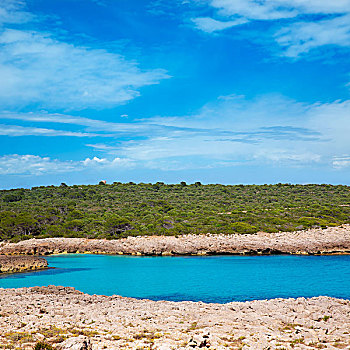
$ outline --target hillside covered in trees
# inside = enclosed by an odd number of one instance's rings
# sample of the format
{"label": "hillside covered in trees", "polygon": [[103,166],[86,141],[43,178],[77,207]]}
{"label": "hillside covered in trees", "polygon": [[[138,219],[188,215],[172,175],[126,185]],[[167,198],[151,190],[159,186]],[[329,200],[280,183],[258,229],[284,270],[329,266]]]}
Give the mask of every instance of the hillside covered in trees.
{"label": "hillside covered in trees", "polygon": [[167,235],[211,233],[253,233],[259,231],[271,232],[300,230],[312,227],[334,226],[350,222],[350,186],[278,184],[274,185],[202,185],[198,183],[189,185],[183,183],[167,185],[162,183],[150,184],[121,183],[92,185],[87,185],[35,187],[31,189],[0,190],[0,240],[10,240],[14,241],[31,238],[60,237],[118,238],[133,235]]}

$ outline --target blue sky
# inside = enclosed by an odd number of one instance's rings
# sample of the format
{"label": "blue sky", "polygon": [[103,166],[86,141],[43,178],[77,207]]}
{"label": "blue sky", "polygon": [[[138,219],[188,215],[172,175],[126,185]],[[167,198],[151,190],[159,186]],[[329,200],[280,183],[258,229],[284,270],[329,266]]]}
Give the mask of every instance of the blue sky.
{"label": "blue sky", "polygon": [[66,183],[95,183],[102,179],[109,181],[163,182],[244,183],[350,183],[350,0],[186,0],[1,0],[0,7],[0,178],[2,188],[21,187]]}

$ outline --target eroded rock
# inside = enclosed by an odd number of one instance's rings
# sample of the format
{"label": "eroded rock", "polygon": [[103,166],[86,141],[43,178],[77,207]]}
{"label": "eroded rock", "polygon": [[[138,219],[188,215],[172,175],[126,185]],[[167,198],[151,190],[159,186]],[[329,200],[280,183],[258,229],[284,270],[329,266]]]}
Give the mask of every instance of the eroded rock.
{"label": "eroded rock", "polygon": [[186,255],[235,254],[251,255],[288,254],[350,254],[350,225],[344,225],[340,227],[330,227],[326,229],[313,229],[302,231],[292,232],[243,234],[219,234],[167,236],[146,236],[130,237],[117,240],[110,240],[75,238],[58,238],[32,239],[16,243],[0,243],[0,254],[13,255],[45,255],[61,253],[88,253],[111,254],[152,255]]}
{"label": "eroded rock", "polygon": [[46,260],[42,258],[37,257],[21,256],[10,256],[0,255],[0,273],[8,273],[21,272],[25,271],[42,269],[47,268],[48,264]]}
{"label": "eroded rock", "polygon": [[68,339],[62,343],[58,346],[57,347],[58,350],[92,350],[92,347],[91,342],[89,338],[84,336],[80,336],[76,337],[73,337]]}
{"label": "eroded rock", "polygon": [[345,349],[350,345],[350,301],[327,297],[288,299],[278,299],[220,304],[208,304],[200,302],[178,302],[141,300],[116,296],[104,296],[83,294],[73,288],[49,286],[43,287],[12,289],[0,289],[0,348],[11,348],[32,349],[37,341],[43,340],[58,349],[98,350],[137,349],[171,350],[210,349],[216,350],[233,349]]}

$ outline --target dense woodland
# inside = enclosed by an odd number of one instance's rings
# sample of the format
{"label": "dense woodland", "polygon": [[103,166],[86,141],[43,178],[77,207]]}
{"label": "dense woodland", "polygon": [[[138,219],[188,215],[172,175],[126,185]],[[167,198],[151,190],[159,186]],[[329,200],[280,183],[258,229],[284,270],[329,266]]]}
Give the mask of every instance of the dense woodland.
{"label": "dense woodland", "polygon": [[270,232],[302,230],[308,228],[334,226],[350,222],[350,186],[278,184],[274,185],[242,185],[228,186],[215,184],[203,185],[199,182],[189,185],[183,182],[179,184],[167,185],[160,183],[153,184],[117,183],[106,185],[101,182],[99,185],[87,185],[35,187],[31,189],[0,190],[0,239],[15,241],[36,237],[83,237],[112,239],[132,235],[169,235],[209,233],[231,233],[248,234],[260,231]]}

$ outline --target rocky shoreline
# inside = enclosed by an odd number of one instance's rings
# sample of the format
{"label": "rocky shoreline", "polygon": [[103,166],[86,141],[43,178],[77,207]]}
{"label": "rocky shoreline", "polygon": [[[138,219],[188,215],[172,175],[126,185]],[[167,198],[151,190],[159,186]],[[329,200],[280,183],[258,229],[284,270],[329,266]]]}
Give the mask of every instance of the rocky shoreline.
{"label": "rocky shoreline", "polygon": [[44,258],[24,256],[10,256],[0,255],[0,273],[12,273],[29,271],[43,269],[47,268],[48,264]]}
{"label": "rocky shoreline", "polygon": [[90,239],[78,238],[58,238],[32,239],[15,243],[0,242],[0,254],[11,255],[43,255],[67,253],[125,254],[136,255],[205,255],[228,254],[256,255],[263,254],[350,254],[350,225],[344,225],[340,227],[330,227],[326,229],[312,229],[303,231],[291,232],[247,234],[243,235],[233,234],[229,235],[219,234],[168,236],[147,236],[131,237],[115,240]]}
{"label": "rocky shoreline", "polygon": [[[350,301],[322,296],[312,298],[278,299],[220,304],[209,304],[201,302],[178,302],[141,300],[116,296],[88,295],[69,287],[50,286],[13,289],[0,289],[0,348],[32,350],[37,342],[43,341],[58,350],[142,349],[157,350],[181,349],[186,350],[203,348],[216,350],[231,349],[259,350],[264,349],[350,349]],[[17,243],[0,243],[0,272],[17,272],[47,267],[46,260],[33,255],[43,255],[69,253],[129,254],[138,255],[181,255],[232,254],[350,254],[350,224],[339,227],[284,233],[259,233],[252,235],[204,235],[133,237],[117,240],[93,240],[77,238],[60,238],[34,239]]]}
{"label": "rocky shoreline", "polygon": [[72,288],[50,286],[18,289],[0,289],[0,345],[5,348],[33,349],[33,345],[38,341],[45,341],[57,349],[95,350],[100,349],[145,349],[160,350],[205,348],[218,350],[232,349],[350,349],[350,301],[326,297],[287,299],[279,299],[221,304],[208,304],[200,302],[177,302],[140,300],[115,296],[101,296],[84,294]]}

